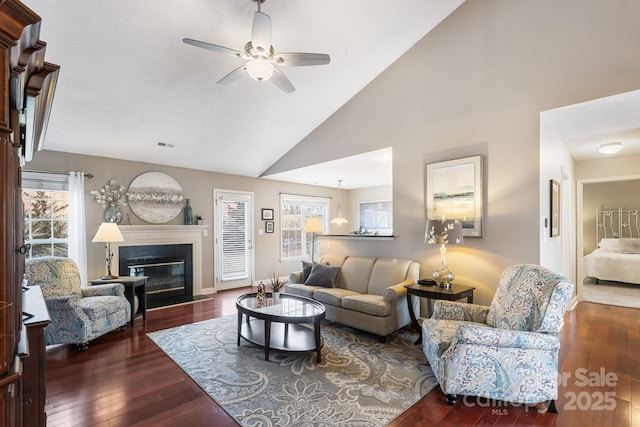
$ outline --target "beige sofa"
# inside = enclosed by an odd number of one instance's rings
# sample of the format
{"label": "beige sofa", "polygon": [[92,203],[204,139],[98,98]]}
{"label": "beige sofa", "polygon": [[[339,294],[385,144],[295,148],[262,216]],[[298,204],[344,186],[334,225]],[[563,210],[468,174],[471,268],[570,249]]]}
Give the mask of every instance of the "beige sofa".
{"label": "beige sofa", "polygon": [[[319,263],[340,267],[335,286],[331,288],[302,283],[303,271],[291,273],[290,282],[285,288],[286,293],[312,298],[323,303],[326,308],[326,319],[379,335],[382,341],[389,334],[411,323],[407,302],[405,285],[417,282],[419,275],[419,264],[411,260],[369,257],[357,257],[329,254],[321,256]],[[419,299],[414,299],[414,312],[419,313]]]}

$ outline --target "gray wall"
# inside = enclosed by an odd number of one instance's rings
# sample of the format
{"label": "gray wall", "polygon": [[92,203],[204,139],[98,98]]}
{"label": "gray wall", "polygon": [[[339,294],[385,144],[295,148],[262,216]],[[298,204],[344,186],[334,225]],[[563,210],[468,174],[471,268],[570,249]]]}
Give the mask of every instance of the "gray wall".
{"label": "gray wall", "polygon": [[[103,220],[104,210],[92,197],[89,191],[99,189],[112,179],[126,188],[134,178],[143,173],[153,171],[162,172],[171,176],[181,185],[185,197],[190,199],[194,215],[200,215],[206,219],[200,224],[209,224],[209,232],[207,237],[203,237],[203,289],[210,292],[214,286],[214,266],[213,189],[219,189],[254,192],[255,264],[255,280],[268,279],[274,273],[284,276],[295,270],[301,270],[300,262],[281,262],[279,246],[279,204],[280,192],[286,192],[331,198],[330,212],[335,212],[335,206],[333,201],[337,199],[337,189],[288,183],[264,179],[260,179],[142,163],[49,151],[37,152],[33,160],[24,167],[30,169],[63,172],[72,171],[81,171],[93,174],[94,178],[85,180],[85,209],[87,232],[88,278],[98,277],[105,274],[104,245],[91,242],[99,225]],[[258,235],[257,230],[264,229],[264,223],[260,218],[260,208],[273,208],[275,216],[275,233]],[[132,224],[148,224],[133,213],[128,206],[122,206],[123,218],[128,213]],[[183,224],[183,219],[181,214],[169,224]]]}
{"label": "gray wall", "polygon": [[[302,166],[305,159],[314,158],[324,161],[386,147],[393,146],[394,218],[394,240],[372,246],[369,242],[341,241],[332,244],[332,251],[405,257],[420,261],[422,276],[430,274],[438,265],[438,250],[424,245],[424,163],[479,154],[484,155],[485,197],[484,237],[478,239],[466,238],[464,246],[449,249],[448,263],[460,282],[477,286],[477,302],[490,303],[502,270],[510,264],[524,262],[539,263],[544,249],[545,260],[562,260],[570,245],[560,245],[557,238],[545,240],[542,224],[548,208],[547,186],[550,178],[559,179],[566,156],[549,171],[540,167],[546,162],[555,162],[552,149],[541,152],[540,112],[640,88],[640,51],[636,46],[640,33],[635,17],[640,16],[640,2],[629,0],[607,2],[599,0],[531,1],[493,0],[467,0],[462,6],[271,168],[272,173]],[[560,265],[563,271],[575,271],[575,265]]]}
{"label": "gray wall", "polygon": [[[437,248],[424,245],[424,163],[483,154],[485,191],[483,238],[467,238],[464,245],[449,249],[448,261],[459,282],[476,286],[476,303],[490,303],[502,270],[510,264],[524,262],[536,263],[561,258],[565,247],[555,239],[544,241],[542,223],[549,204],[543,189],[551,178],[557,179],[565,159],[550,170],[541,166],[554,161],[551,150],[541,149],[540,112],[640,88],[640,24],[640,3],[636,0],[548,0],[526,1],[500,0],[469,0],[280,160],[268,172],[273,173],[304,166],[309,158],[320,162],[393,146],[394,239],[388,241],[334,240],[331,252],[409,258],[420,262],[423,277],[435,270],[439,259]],[[257,192],[255,208],[278,206],[278,191],[307,192],[306,188],[248,178],[148,165],[58,154],[45,160],[37,157],[33,167],[62,170],[83,169],[96,175],[94,189],[114,178],[125,185],[140,173],[154,169],[171,175],[178,180],[192,200],[194,212],[211,219],[211,194],[214,187]],[[298,267],[278,263],[277,256],[277,232],[257,238],[256,275]],[[98,224],[101,212],[97,204],[88,204],[89,226]],[[102,273],[100,248],[92,248],[93,275]],[[204,278],[212,278],[213,266],[209,266]],[[210,248],[206,256],[212,260],[212,243],[204,244]],[[317,194],[338,196],[327,189]],[[323,243],[321,252],[329,251]]]}

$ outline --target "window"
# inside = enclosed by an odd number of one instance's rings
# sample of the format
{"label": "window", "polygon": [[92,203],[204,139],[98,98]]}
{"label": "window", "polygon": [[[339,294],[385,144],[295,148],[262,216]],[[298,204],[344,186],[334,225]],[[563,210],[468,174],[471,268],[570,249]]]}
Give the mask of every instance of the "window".
{"label": "window", "polygon": [[[293,260],[309,258],[311,253],[312,237],[312,233],[304,233],[303,230],[307,217],[315,216],[319,217],[324,229],[327,230],[327,215],[329,207],[329,200],[326,198],[285,194],[281,194],[281,207],[280,211],[281,221],[281,260]],[[316,245],[319,243],[316,238]]]}
{"label": "window", "polygon": [[22,196],[24,213],[24,236],[25,242],[31,245],[26,258],[34,258],[46,256],[68,256],[69,212],[69,202],[67,175],[27,172],[23,172]]}
{"label": "window", "polygon": [[392,225],[393,217],[391,200],[385,200],[381,201],[377,201],[359,202],[359,233],[364,234],[370,234],[391,235],[393,231]]}
{"label": "window", "polygon": [[226,281],[244,279],[249,276],[248,253],[246,243],[248,239],[247,233],[249,228],[249,213],[247,208],[249,204],[247,200],[223,199],[222,198],[218,201],[222,211],[221,222],[222,220],[221,229],[222,238],[221,253],[222,258],[221,271],[221,280]]}

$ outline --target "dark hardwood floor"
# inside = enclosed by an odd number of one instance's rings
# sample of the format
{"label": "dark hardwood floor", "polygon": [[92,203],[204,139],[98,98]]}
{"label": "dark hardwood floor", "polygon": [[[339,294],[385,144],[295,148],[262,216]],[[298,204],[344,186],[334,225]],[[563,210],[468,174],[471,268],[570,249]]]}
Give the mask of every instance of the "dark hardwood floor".
{"label": "dark hardwood floor", "polygon": [[[212,426],[221,427],[238,425],[146,336],[148,332],[235,313],[235,298],[246,290],[222,291],[210,299],[196,303],[148,311],[146,325],[138,318],[134,327],[129,326],[125,332],[115,331],[91,342],[87,352],[78,352],[74,346],[54,346],[47,351],[47,406],[48,426]],[[438,386],[389,425],[394,427],[435,426],[518,426],[522,425],[557,426],[640,426],[640,333],[639,310],[587,303],[580,303],[576,310],[567,313],[561,335],[562,345],[559,358],[560,373],[566,380],[560,381],[558,405],[559,414],[540,414],[533,408],[516,407],[500,402],[489,403],[473,399],[460,399],[454,408],[446,404]]]}

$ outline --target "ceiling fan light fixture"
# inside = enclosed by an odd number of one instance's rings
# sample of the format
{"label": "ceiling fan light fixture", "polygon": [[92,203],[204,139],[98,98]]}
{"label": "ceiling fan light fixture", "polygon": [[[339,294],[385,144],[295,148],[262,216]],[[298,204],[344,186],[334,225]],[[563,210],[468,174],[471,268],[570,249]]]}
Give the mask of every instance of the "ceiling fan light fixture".
{"label": "ceiling fan light fixture", "polygon": [[274,66],[269,62],[263,59],[254,59],[247,62],[246,67],[247,72],[251,78],[257,81],[265,81],[269,80],[272,76],[274,72]]}
{"label": "ceiling fan light fixture", "polygon": [[601,144],[598,149],[598,152],[602,154],[614,154],[622,150],[623,148],[623,143],[618,141],[617,142],[613,142],[605,143]]}
{"label": "ceiling fan light fixture", "polygon": [[189,45],[219,53],[230,55],[248,62],[232,71],[219,80],[217,84],[226,85],[246,75],[259,82],[270,80],[274,85],[285,93],[289,94],[294,92],[295,88],[283,72],[277,66],[292,67],[325,65],[330,63],[330,56],[325,54],[298,52],[291,52],[275,54],[274,49],[271,43],[272,35],[271,20],[270,16],[261,12],[261,5],[266,0],[250,0],[256,3],[257,10],[254,14],[251,36],[251,40],[245,44],[244,52],[203,41],[187,38],[183,38],[183,42]]}

